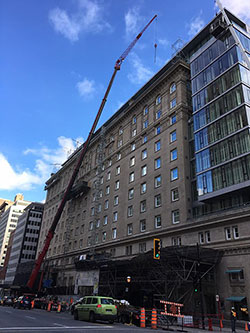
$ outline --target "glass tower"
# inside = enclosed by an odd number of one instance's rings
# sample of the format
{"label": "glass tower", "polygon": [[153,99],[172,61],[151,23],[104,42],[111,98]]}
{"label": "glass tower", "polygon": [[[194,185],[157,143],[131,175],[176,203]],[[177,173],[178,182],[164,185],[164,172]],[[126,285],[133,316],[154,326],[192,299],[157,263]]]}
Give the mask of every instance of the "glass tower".
{"label": "glass tower", "polygon": [[[211,200],[216,197],[224,195],[250,187],[250,73],[241,51],[226,25],[222,23],[220,14],[217,19],[210,28],[210,33],[199,45],[190,58],[192,93],[195,164],[197,194],[199,201]],[[246,54],[250,59],[250,35],[245,24],[232,21],[233,27],[240,40]]]}

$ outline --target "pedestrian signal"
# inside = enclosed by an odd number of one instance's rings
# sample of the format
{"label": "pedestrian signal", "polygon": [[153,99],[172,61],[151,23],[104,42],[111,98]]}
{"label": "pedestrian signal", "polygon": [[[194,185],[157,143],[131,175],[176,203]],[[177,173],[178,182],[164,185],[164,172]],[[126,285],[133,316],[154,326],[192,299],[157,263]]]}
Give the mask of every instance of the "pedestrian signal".
{"label": "pedestrian signal", "polygon": [[159,239],[154,239],[153,255],[154,260],[155,259],[158,259],[159,261],[160,257],[161,243],[161,240]]}

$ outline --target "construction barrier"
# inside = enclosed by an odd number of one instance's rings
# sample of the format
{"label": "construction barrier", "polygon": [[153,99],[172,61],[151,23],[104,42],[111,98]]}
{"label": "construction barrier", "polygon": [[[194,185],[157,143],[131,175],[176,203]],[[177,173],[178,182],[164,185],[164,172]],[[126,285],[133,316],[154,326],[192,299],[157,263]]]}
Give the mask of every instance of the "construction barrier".
{"label": "construction barrier", "polygon": [[146,321],[145,312],[145,308],[141,308],[140,322],[140,326],[141,328],[145,328],[146,326]]}
{"label": "construction barrier", "polygon": [[51,311],[51,302],[48,303],[47,311]]}
{"label": "construction barrier", "polygon": [[152,330],[153,329],[157,329],[157,311],[156,309],[152,309],[151,325]]}
{"label": "construction barrier", "polygon": [[250,322],[246,322],[245,325],[245,330],[246,332],[250,332]]}
{"label": "construction barrier", "polygon": [[210,318],[208,318],[208,329],[209,331],[213,331],[212,324],[212,319]]}
{"label": "construction barrier", "polygon": [[220,329],[224,328],[223,327],[223,323],[221,318],[220,320]]}
{"label": "construction barrier", "polygon": [[61,312],[61,304],[59,302],[57,312]]}

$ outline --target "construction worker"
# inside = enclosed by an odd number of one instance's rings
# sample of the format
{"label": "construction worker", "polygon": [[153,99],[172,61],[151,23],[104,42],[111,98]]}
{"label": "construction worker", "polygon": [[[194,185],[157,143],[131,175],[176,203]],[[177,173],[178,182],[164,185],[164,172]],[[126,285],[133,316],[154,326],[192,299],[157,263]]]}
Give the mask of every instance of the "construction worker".
{"label": "construction worker", "polygon": [[231,323],[232,333],[235,333],[236,332],[235,329],[237,317],[237,314],[234,307],[232,307],[231,310]]}

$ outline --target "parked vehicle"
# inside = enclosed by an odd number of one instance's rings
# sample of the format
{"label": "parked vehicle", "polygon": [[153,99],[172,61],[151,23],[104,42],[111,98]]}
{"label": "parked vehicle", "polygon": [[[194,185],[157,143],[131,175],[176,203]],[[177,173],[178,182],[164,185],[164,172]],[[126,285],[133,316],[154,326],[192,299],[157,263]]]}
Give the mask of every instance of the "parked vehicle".
{"label": "parked vehicle", "polygon": [[4,296],[2,301],[2,305],[5,306],[12,306],[13,304],[13,297],[11,296]]}
{"label": "parked vehicle", "polygon": [[117,308],[115,304],[114,303],[114,299],[109,297],[101,296],[87,296],[82,299],[81,303],[75,306],[74,313],[74,319],[77,320],[88,320],[92,322],[94,322],[97,320],[102,320],[107,321],[111,324],[114,322],[117,317]]}
{"label": "parked vehicle", "polygon": [[31,307],[31,303],[32,299],[28,296],[21,296],[14,302],[13,306],[14,308],[23,309],[21,308],[25,309],[29,309],[30,311]]}

